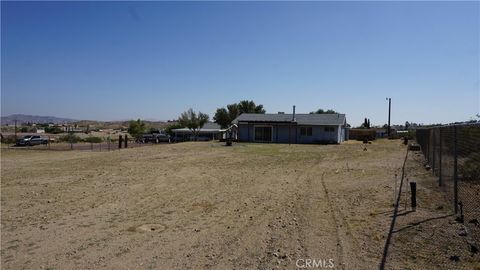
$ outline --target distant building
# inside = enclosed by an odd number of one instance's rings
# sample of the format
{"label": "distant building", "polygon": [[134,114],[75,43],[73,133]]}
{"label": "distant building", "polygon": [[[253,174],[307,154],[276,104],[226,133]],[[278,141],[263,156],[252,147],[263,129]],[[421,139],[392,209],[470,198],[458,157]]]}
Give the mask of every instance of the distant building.
{"label": "distant building", "polygon": [[211,140],[220,139],[220,135],[221,129],[219,125],[215,123],[211,122],[207,122],[198,132],[198,135],[195,139],[192,132],[189,128],[172,129],[174,136],[173,140],[176,141],[188,141],[192,140],[205,141]]}
{"label": "distant building", "polygon": [[380,129],[376,128],[378,129],[375,129],[376,134],[376,138],[387,138],[388,136],[388,132],[387,130],[382,128]]}

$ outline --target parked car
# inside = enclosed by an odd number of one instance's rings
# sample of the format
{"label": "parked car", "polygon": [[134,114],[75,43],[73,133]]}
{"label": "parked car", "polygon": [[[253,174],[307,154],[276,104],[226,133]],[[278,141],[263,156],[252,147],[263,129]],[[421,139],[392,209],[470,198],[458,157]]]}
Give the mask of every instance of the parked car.
{"label": "parked car", "polygon": [[16,145],[19,146],[30,146],[44,144],[48,144],[48,138],[43,137],[35,135],[29,135],[22,137],[23,138],[17,140]]}
{"label": "parked car", "polygon": [[139,142],[142,143],[155,143],[166,142],[170,142],[170,136],[160,131],[158,132],[154,132],[147,134],[145,134],[141,137]]}

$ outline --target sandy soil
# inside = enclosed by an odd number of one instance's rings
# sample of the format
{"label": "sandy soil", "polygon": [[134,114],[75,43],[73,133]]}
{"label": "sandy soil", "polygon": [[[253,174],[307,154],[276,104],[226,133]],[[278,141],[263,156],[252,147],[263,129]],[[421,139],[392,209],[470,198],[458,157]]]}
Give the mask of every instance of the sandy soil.
{"label": "sandy soil", "polygon": [[[394,174],[400,174],[406,150],[399,142],[383,140],[367,146],[367,152],[359,142],[350,142],[340,145],[235,144],[232,148],[219,143],[203,142],[151,146],[110,152],[70,151],[22,151],[3,149],[1,159],[1,261],[3,269],[206,269],[296,269],[310,259],[328,265],[331,258],[335,269],[377,269],[381,260],[392,214]],[[450,268],[459,265],[473,266],[474,262],[453,262],[443,257],[430,261],[408,257],[406,252],[415,252],[416,247],[399,240],[398,234],[393,237],[393,245],[387,261],[389,268],[410,268],[424,269],[444,262]],[[419,206],[418,219],[432,214],[436,208],[432,206],[425,210]],[[434,187],[419,184],[419,193],[427,191],[437,194]],[[423,168],[411,166],[419,176]],[[408,229],[403,229],[407,238],[412,232]],[[427,184],[430,176],[423,175]]]}
{"label": "sandy soil", "polygon": [[[421,152],[410,152],[405,166],[405,180],[398,215],[392,235],[392,243],[389,248],[389,254],[386,268],[393,269],[480,269],[480,253],[472,250],[472,246],[478,250],[480,242],[476,233],[480,228],[467,221],[475,217],[470,217],[462,224],[455,219],[459,216],[454,214],[453,204],[453,183],[447,183],[442,187],[438,187],[438,177],[434,177],[432,170],[427,170],[422,166],[425,162]],[[413,212],[410,206],[410,191],[409,182],[416,182],[418,187],[417,194],[418,208]],[[480,200],[478,196],[471,200]],[[470,194],[475,194],[471,189]]]}

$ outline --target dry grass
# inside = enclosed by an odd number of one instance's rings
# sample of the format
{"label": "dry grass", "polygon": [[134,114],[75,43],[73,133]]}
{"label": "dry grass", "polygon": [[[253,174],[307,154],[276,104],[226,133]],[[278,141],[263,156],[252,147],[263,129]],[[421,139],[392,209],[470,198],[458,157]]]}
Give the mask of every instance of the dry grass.
{"label": "dry grass", "polygon": [[[370,269],[378,268],[390,220],[391,211],[393,175],[400,172],[406,149],[397,141],[375,141],[365,152],[360,143],[354,142],[338,145],[235,144],[232,148],[219,143],[202,142],[152,146],[112,152],[84,152],[78,151],[56,152],[3,150],[1,158],[2,172],[1,196],[1,253],[2,267],[10,269],[25,268],[83,269],[114,268],[158,269],[209,268],[226,269],[277,268],[295,268],[296,259],[334,259],[336,268],[352,269],[357,268]],[[392,255],[393,262],[400,267],[411,265],[411,261]]]}

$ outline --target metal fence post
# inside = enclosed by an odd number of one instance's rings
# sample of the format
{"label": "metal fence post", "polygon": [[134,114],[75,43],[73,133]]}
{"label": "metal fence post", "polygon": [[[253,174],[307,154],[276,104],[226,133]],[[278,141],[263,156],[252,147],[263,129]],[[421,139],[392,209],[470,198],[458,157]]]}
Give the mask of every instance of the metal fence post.
{"label": "metal fence post", "polygon": [[458,181],[457,162],[458,157],[457,140],[457,126],[454,126],[454,151],[454,170],[453,174],[454,186],[454,206],[455,214],[457,214],[458,210]]}
{"label": "metal fence post", "polygon": [[424,136],[426,137],[425,139],[426,151],[425,155],[428,165],[430,162],[430,135],[431,129],[428,129],[426,133],[428,133]]}
{"label": "metal fence post", "polygon": [[441,186],[443,185],[442,180],[443,182],[442,175],[442,131],[440,127],[439,130],[439,186]]}
{"label": "metal fence post", "polygon": [[416,186],[416,182],[410,182],[411,194],[411,206],[413,211],[416,211],[417,204],[416,195],[416,190],[417,190]]}
{"label": "metal fence post", "polygon": [[436,143],[435,136],[436,138],[435,132],[436,134],[436,128],[433,128],[432,131],[433,138],[432,139],[432,171],[433,175],[435,175],[435,171],[436,167],[435,164],[436,160],[435,156],[436,152]]}
{"label": "metal fence post", "polygon": [[118,145],[119,151],[122,147],[122,135],[119,135],[119,141]]}

